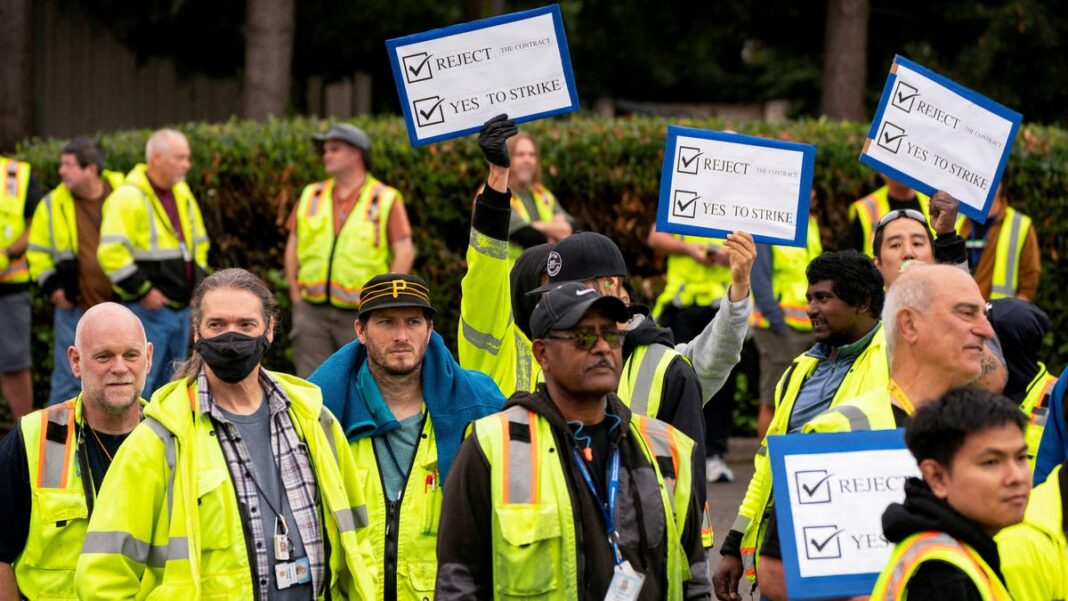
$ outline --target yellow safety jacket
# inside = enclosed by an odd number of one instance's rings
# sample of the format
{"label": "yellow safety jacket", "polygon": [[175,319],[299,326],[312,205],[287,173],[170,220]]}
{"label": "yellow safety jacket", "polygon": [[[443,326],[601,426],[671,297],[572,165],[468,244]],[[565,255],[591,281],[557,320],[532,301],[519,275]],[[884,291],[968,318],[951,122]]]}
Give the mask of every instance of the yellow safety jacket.
{"label": "yellow safety jacket", "polygon": [[1048,373],[1047,368],[1042,362],[1038,362],[1039,371],[1028,385],[1026,395],[1020,405],[1020,409],[1029,419],[1025,433],[1025,437],[1028,447],[1028,455],[1032,470],[1034,469],[1039,444],[1041,440],[1048,416],[1048,400],[1050,392],[1057,381],[1057,377]]}
{"label": "yellow safety jacket", "polygon": [[0,212],[0,284],[15,284],[28,283],[30,279],[27,258],[23,256],[13,261],[9,260],[5,252],[26,230],[26,222],[24,213],[31,170],[31,164],[0,156]]}
{"label": "yellow safety jacket", "polygon": [[[60,184],[43,198],[35,210],[28,240],[29,244],[26,256],[29,261],[30,274],[40,287],[46,289],[64,288],[77,285],[78,277],[77,265],[78,235],[74,196],[64,184]],[[104,170],[101,176],[114,191],[125,181],[122,173]],[[58,275],[58,285],[47,285],[48,280]]]}
{"label": "yellow safety jacket", "polygon": [[[366,501],[369,521],[365,536],[371,541],[375,560],[373,565],[364,568],[374,573],[377,583],[374,599],[384,599],[386,585],[395,584],[395,598],[401,601],[432,601],[437,571],[436,548],[442,498],[442,485],[438,475],[436,439],[430,416],[427,414],[404,491],[397,507],[386,498],[372,437],[366,437],[350,444],[357,471],[363,484],[363,496]],[[396,528],[396,574],[386,574],[387,528]]]}
{"label": "yellow safety jacket", "polygon": [[77,599],[74,588],[74,572],[96,495],[91,478],[83,480],[82,473],[88,473],[88,463],[82,446],[84,422],[81,394],[73,399],[35,412],[20,420],[19,426],[26,451],[31,492],[31,516],[26,545],[13,564],[19,592],[28,599]]}
{"label": "yellow safety jacket", "polygon": [[1032,490],[1024,520],[1019,524],[1004,529],[995,536],[1001,560],[1001,570],[1014,601],[1045,601],[1068,598],[1068,542],[1065,535],[1063,520],[1063,493],[1060,482],[1062,466],[1057,466],[1045,482]]}
{"label": "yellow safety jacket", "polygon": [[908,597],[908,584],[910,579],[925,561],[941,561],[956,567],[967,575],[976,587],[984,601],[1013,601],[996,573],[972,547],[944,533],[930,531],[912,535],[897,544],[886,567],[880,575],[870,597],[870,601],[905,601]]}
{"label": "yellow safety jacket", "polygon": [[[557,211],[557,202],[555,196],[541,184],[535,183],[530,187],[530,192],[535,204],[537,215],[536,219],[530,214],[522,199],[513,193],[511,203],[512,214],[518,216],[524,223],[528,225],[535,221],[552,221]],[[519,257],[525,249],[518,244],[509,243],[509,257],[513,261]]]}
{"label": "yellow safety jacket", "polygon": [[[864,235],[864,254],[874,258],[873,239],[876,227],[880,219],[890,211],[887,186],[883,186],[865,197],[854,202],[850,206],[848,212],[848,219],[850,223],[855,219],[859,221]],[[917,191],[916,195],[925,217],[930,224],[929,197]]]}
{"label": "yellow safety jacket", "polygon": [[393,203],[403,201],[400,192],[367,174],[356,201],[339,234],[335,236],[333,193],[335,182],[333,178],[306,186],[297,207],[296,224],[298,267],[297,281],[301,296],[306,301],[319,304],[328,302],[334,306],[345,309],[358,308],[360,290],[365,282],[375,276],[390,271],[391,249],[388,238],[388,225]]}
{"label": "yellow safety jacket", "polygon": [[[814,217],[809,217],[807,244],[805,248],[776,245],[772,246],[772,286],[787,325],[796,331],[809,332],[813,330],[807,313],[808,304],[806,295],[808,284],[806,272],[808,264],[823,252],[818,225]],[[763,329],[769,329],[771,325],[767,318],[754,306],[750,322],[752,326]]]}
{"label": "yellow safety jacket", "polygon": [[[703,306],[708,307],[726,294],[731,281],[731,268],[716,264],[703,265],[688,255],[678,254],[670,254],[666,261],[666,281],[664,290],[656,301],[652,314],[654,318],[659,318],[666,306],[670,304],[679,307]],[[714,249],[722,246],[724,240],[685,235],[674,235],[679,239],[690,244],[702,244]]]}
{"label": "yellow safety jacket", "polygon": [[[181,308],[188,304],[195,286],[206,276],[209,241],[198,204],[184,180],[172,187],[182,231],[177,233],[147,177],[145,164],[138,164],[128,174],[124,183],[115,189],[104,202],[102,210],[101,239],[97,254],[102,269],[108,276],[118,294],[125,300],[137,300],[154,287],[171,300],[172,307]],[[192,262],[193,281],[189,282],[186,277],[186,262]]]}
{"label": "yellow safety jacket", "polygon": [[[145,411],[145,421],[136,428],[118,452],[100,491],[98,507],[91,519],[78,565],[74,583],[81,599],[252,599],[257,595],[234,484],[210,416],[200,412],[196,381],[178,380],[158,390]],[[288,412],[316,475],[321,524],[328,554],[325,567],[329,575],[329,591],[321,591],[320,598],[373,600],[376,581],[367,566],[374,565],[369,541],[360,532],[367,524],[367,514],[362,495],[362,487],[345,436],[331,413],[322,404],[319,388],[289,374],[266,373],[282,387],[291,402]]]}
{"label": "yellow safety jacket", "polygon": [[[572,500],[563,463],[570,459],[566,453],[556,452],[552,428],[548,420],[523,407],[514,406],[500,413],[475,421],[474,434],[490,466],[493,509],[492,530],[494,599],[529,598],[578,601],[579,547],[577,543]],[[658,499],[665,518],[665,535],[671,543],[667,545],[668,600],[682,599],[683,583],[690,578],[690,569],[681,541],[690,501],[692,470],[690,464],[693,442],[671,426],[657,420],[633,413],[629,433],[638,443],[655,472],[660,491],[651,491],[642,498]],[[663,474],[661,465],[671,465],[675,474]],[[524,432],[525,437],[514,436],[513,432]]]}
{"label": "yellow safety jacket", "polygon": [[[1032,225],[1032,221],[1030,217],[1010,207],[1006,207],[996,245],[990,300],[1015,297],[1018,287],[1018,280],[1023,248],[1026,241],[1028,232]],[[973,242],[985,246],[985,240],[965,240],[966,247],[971,249]],[[966,219],[960,218],[956,222],[959,234]]]}
{"label": "yellow safety jacket", "polygon": [[[787,433],[795,401],[802,387],[821,360],[806,353],[797,357],[780,379],[775,390],[775,412],[765,437],[754,458],[755,470],[731,531],[742,533],[740,550],[745,576],[751,580],[756,580],[757,554],[763,543],[766,527],[766,520],[771,511],[772,480],[770,462],[767,452],[767,436]],[[873,389],[885,390],[889,380],[884,331],[881,324],[868,345],[856,359],[844,378],[831,402],[832,408]]]}
{"label": "yellow safety jacket", "polygon": [[802,427],[802,433],[827,433],[894,429],[898,427],[894,414],[891,398],[886,388],[874,388],[855,398],[831,407],[811,420]]}

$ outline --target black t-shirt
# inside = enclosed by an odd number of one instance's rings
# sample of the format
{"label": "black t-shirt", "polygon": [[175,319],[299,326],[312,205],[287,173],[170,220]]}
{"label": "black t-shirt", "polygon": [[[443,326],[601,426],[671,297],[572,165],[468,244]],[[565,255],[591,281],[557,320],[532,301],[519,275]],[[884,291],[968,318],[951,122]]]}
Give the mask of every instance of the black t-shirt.
{"label": "black t-shirt", "polygon": [[593,425],[583,425],[576,423],[568,423],[578,442],[577,446],[585,458],[592,478],[597,486],[601,501],[607,501],[605,496],[609,455],[610,451],[610,433],[614,426],[620,422],[613,416],[607,415],[600,423]]}

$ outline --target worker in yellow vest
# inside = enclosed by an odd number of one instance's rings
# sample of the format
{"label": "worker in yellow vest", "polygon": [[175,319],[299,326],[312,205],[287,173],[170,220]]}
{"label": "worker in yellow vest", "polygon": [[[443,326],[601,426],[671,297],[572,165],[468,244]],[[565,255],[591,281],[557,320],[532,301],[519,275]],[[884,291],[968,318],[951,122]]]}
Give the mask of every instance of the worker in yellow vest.
{"label": "worker in yellow vest", "polygon": [[313,136],[329,179],[306,185],[288,221],[289,234],[285,249],[284,268],[293,310],[291,339],[297,375],[305,379],[328,357],[356,338],[353,329],[362,284],[376,275],[389,272],[406,273],[411,269],[415,256],[410,225],[400,192],[376,179],[371,173],[371,140],[364,131],[351,124],[334,124],[325,134]]}
{"label": "worker in yellow vest", "polygon": [[45,196],[35,212],[30,234],[27,256],[30,264],[30,273],[44,296],[50,299],[54,307],[53,338],[53,367],[48,405],[58,404],[76,395],[80,387],[66,358],[68,347],[74,344],[75,327],[84,311],[99,303],[118,299],[97,258],[103,204],[108,195],[123,183],[124,174],[104,169],[105,153],[97,142],[83,136],[69,141],[61,148],[59,172],[62,183]]}
{"label": "worker in yellow vest", "polygon": [[541,183],[541,169],[538,144],[528,132],[519,132],[507,141],[512,166],[509,172],[508,187],[511,192],[511,214],[508,229],[510,256],[513,261],[526,249],[544,243],[555,243],[571,234],[574,229],[574,220],[564,209],[551,191]]}
{"label": "worker in yellow vest", "polygon": [[42,195],[39,183],[32,175],[29,163],[0,156],[0,396],[7,400],[10,412],[15,419],[31,412],[33,404],[30,343],[31,339],[31,315],[30,276],[28,262],[25,256],[32,219],[37,205]]}
{"label": "worker in yellow vest", "polygon": [[622,363],[623,334],[618,325],[630,317],[624,302],[573,281],[555,286],[540,300],[531,318],[534,355],[546,380],[534,393],[519,391],[510,398],[503,412],[478,420],[460,449],[446,485],[439,532],[436,599],[531,598],[558,600],[600,599],[682,600],[708,598],[707,566],[701,540],[701,509],[691,477],[693,442],[666,423],[631,412],[615,394]]}
{"label": "worker in yellow vest", "polygon": [[144,400],[140,398],[151,364],[153,350],[137,317],[120,304],[107,302],[88,309],[77,324],[76,342],[66,350],[72,371],[81,381],[80,395],[21,418],[15,430],[0,442],[0,504],[6,514],[0,533],[0,599],[75,599],[74,572],[90,518],[97,507],[97,492],[120,446],[140,421]]}
{"label": "worker in yellow vest", "polygon": [[930,221],[928,197],[887,176],[880,174],[880,178],[884,181],[884,185],[866,196],[852,203],[848,210],[849,229],[848,246],[869,256],[874,256],[873,237],[876,226],[885,215],[895,210],[911,209],[920,212]]}
{"label": "worker in yellow vest", "polygon": [[433,327],[434,308],[426,281],[410,274],[381,274],[364,283],[355,328],[358,339],[335,353],[314,372],[308,380],[322,388],[325,406],[337,415],[349,442],[357,467],[363,474],[364,497],[368,506],[368,533],[375,553],[375,564],[366,568],[374,573],[378,582],[375,598],[390,601],[428,601],[433,598],[437,570],[436,547],[443,486],[463,437],[464,428],[475,420],[499,411],[505,399],[495,384],[485,373],[461,369]]}
{"label": "worker in yellow vest", "polygon": [[1065,516],[1068,511],[1065,501],[1068,497],[1068,466],[1061,464],[1052,471],[1049,478],[1032,490],[1023,522],[1000,531],[995,538],[1001,560],[1001,568],[1009,591],[1015,601],[1043,601],[1068,598],[1068,540],[1065,528]]}
{"label": "worker in yellow vest", "polygon": [[909,478],[905,483],[905,502],[888,507],[882,518],[884,537],[896,545],[871,594],[871,601],[972,601],[1013,601],[1006,585],[994,536],[1001,530],[1023,521],[1031,487],[1026,445],[1023,434],[1025,419],[1013,402],[980,388],[955,389],[918,408],[905,428],[905,442],[917,462],[923,479]]}
{"label": "worker in yellow vest", "polygon": [[966,242],[969,269],[977,281],[984,296],[989,300],[1004,298],[1034,299],[1041,275],[1041,257],[1037,236],[1030,217],[1008,205],[1004,192],[1007,183],[1004,176],[989,209],[986,222],[981,224],[971,219],[960,220],[959,232]]}

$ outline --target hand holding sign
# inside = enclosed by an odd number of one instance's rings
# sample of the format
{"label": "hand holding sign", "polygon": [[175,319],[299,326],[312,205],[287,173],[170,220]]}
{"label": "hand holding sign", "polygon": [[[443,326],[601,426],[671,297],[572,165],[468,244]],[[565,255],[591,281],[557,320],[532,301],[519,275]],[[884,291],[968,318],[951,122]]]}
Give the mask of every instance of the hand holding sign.
{"label": "hand holding sign", "polygon": [[724,245],[729,258],[729,265],[731,269],[732,283],[729,296],[730,302],[737,302],[748,296],[751,271],[757,254],[756,245],[751,235],[745,232],[736,232],[728,235]]}
{"label": "hand holding sign", "polygon": [[484,155],[489,163],[503,168],[509,168],[511,163],[507,143],[507,139],[517,134],[518,129],[513,121],[509,120],[507,115],[502,114],[487,120],[479,132],[478,143]]}
{"label": "hand holding sign", "polygon": [[931,225],[934,229],[937,235],[942,235],[955,233],[959,205],[959,201],[952,197],[949,193],[940,190],[930,197],[929,206]]}

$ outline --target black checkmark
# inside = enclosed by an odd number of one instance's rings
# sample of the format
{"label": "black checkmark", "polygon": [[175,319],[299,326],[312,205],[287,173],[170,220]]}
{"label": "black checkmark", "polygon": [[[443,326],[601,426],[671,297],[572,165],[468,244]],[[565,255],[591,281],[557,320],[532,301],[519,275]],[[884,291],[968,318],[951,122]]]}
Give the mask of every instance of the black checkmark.
{"label": "black checkmark", "polygon": [[883,136],[884,145],[888,145],[897,140],[906,136],[908,134],[902,133],[895,136],[891,137],[888,132],[884,131]]}
{"label": "black checkmark", "polygon": [[695,196],[688,201],[689,202],[683,203],[680,199],[676,199],[676,204],[679,211],[684,211],[691,205],[697,201],[701,196]]}
{"label": "black checkmark", "polygon": [[703,154],[703,152],[698,152],[697,154],[687,159],[683,157],[680,157],[683,165],[683,168],[687,168]]}
{"label": "black checkmark", "polygon": [[822,552],[824,548],[828,545],[830,541],[843,531],[842,529],[838,529],[828,537],[821,543],[817,542],[814,538],[810,539],[809,541],[815,548],[817,552]]}
{"label": "black checkmark", "polygon": [[913,98],[919,95],[919,92],[915,92],[907,96],[902,96],[902,92],[898,89],[897,96],[897,103],[901,104],[912,98]]}
{"label": "black checkmark", "polygon": [[410,64],[407,67],[412,76],[417,77],[420,73],[423,68],[428,62],[432,55],[428,53],[424,59],[419,63],[417,67],[413,68]]}
{"label": "black checkmark", "polygon": [[834,474],[827,474],[821,479],[813,486],[811,488],[807,485],[803,484],[801,486],[804,491],[807,495],[811,497],[816,490],[826,481]]}
{"label": "black checkmark", "polygon": [[443,102],[444,98],[440,98],[427,112],[422,109],[418,109],[419,114],[423,117],[424,120],[427,120],[440,105]]}

